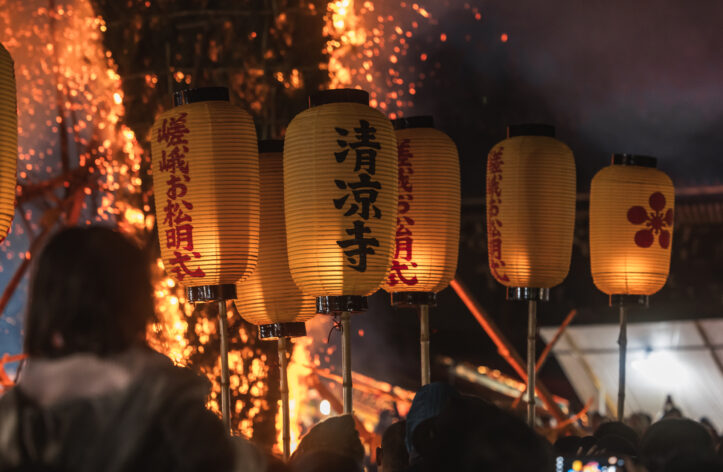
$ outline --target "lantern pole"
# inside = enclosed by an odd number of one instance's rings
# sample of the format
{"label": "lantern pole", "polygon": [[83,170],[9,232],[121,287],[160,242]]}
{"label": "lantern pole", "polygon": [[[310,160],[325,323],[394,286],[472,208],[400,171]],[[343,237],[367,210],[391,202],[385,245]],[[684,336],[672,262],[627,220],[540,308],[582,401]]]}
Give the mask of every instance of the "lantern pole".
{"label": "lantern pole", "polygon": [[507,287],[507,299],[517,301],[528,301],[528,307],[527,357],[527,421],[530,428],[535,429],[536,377],[536,347],[537,325],[537,301],[549,301],[549,288],[513,287]]}
{"label": "lantern pole", "polygon": [[343,400],[343,410],[344,414],[353,414],[353,388],[351,354],[351,314],[367,311],[368,306],[367,296],[347,295],[340,296],[321,296],[316,298],[316,303],[317,313],[326,315],[339,316],[340,320],[339,326],[342,332],[342,378]]}
{"label": "lantern pole", "polygon": [[431,382],[430,342],[429,323],[429,304],[419,304],[420,326],[420,342],[421,364],[421,385],[424,386]]}
{"label": "lantern pole", "polygon": [[287,355],[289,338],[285,337],[279,337],[278,342],[278,350],[280,374],[280,390],[282,406],[282,429],[283,455],[284,459],[288,461],[290,454],[290,419],[289,396],[288,377],[287,375],[288,361]]}
{"label": "lantern pole", "polygon": [[618,398],[617,415],[618,421],[624,421],[625,390],[626,380],[626,361],[627,339],[627,319],[625,306],[622,302],[619,306],[620,326],[620,332],[618,340],[619,348],[619,383]]}
{"label": "lantern pole", "polygon": [[220,345],[221,371],[221,403],[222,415],[224,426],[227,432],[231,432],[230,415],[230,379],[228,359],[228,326],[226,300],[218,300],[219,312],[219,323]]}
{"label": "lantern pole", "polygon": [[353,409],[352,403],[353,401],[352,393],[353,385],[352,380],[351,357],[351,313],[347,311],[341,313],[342,345],[342,356],[343,400],[343,408],[344,414],[351,414]]}
{"label": "lantern pole", "polygon": [[289,459],[291,453],[290,412],[289,399],[290,395],[288,379],[288,360],[290,351],[289,348],[290,338],[306,336],[305,322],[279,322],[259,325],[259,338],[262,340],[271,341],[276,340],[277,346],[279,365],[279,387],[281,402],[282,426],[282,446],[283,456],[285,460]]}
{"label": "lantern pole", "polygon": [[537,325],[537,300],[528,300],[528,325],[527,348],[527,395],[528,399],[527,406],[527,416],[528,424],[532,429],[535,425],[535,383],[536,379],[535,364],[535,349]]}
{"label": "lantern pole", "polygon": [[232,300],[237,298],[236,288],[234,284],[222,284],[218,285],[213,285],[186,287],[186,300],[193,304],[201,302],[205,303],[218,302],[219,331],[220,343],[219,353],[221,364],[221,377],[220,381],[221,391],[221,407],[223,424],[228,434],[232,434],[230,405],[231,401],[229,376],[230,378],[230,373],[228,361],[229,342],[228,337],[227,300]]}
{"label": "lantern pole", "polygon": [[436,307],[436,293],[432,292],[391,292],[391,305],[396,308],[413,308],[417,310],[419,314],[420,326],[420,348],[421,386],[431,383],[431,366],[430,343],[429,314],[430,307]]}

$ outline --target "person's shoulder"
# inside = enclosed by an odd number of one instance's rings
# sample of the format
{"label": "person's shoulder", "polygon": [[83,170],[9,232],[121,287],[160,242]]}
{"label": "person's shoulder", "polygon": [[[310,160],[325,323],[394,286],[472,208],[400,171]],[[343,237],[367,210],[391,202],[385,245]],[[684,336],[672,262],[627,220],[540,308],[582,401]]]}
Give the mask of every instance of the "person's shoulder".
{"label": "person's shoulder", "polygon": [[18,396],[19,392],[16,386],[5,391],[0,398],[0,471],[11,466],[19,461],[18,450],[16,442],[18,434],[18,410],[19,406],[18,401]]}

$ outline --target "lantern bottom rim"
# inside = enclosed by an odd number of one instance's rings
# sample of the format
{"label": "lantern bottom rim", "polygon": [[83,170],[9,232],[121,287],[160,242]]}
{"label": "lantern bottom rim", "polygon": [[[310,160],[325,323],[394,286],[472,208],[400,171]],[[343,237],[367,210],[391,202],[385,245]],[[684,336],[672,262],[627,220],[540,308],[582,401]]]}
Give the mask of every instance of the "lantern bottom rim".
{"label": "lantern bottom rim", "polygon": [[550,288],[518,287],[507,287],[507,292],[506,296],[508,301],[549,301],[549,296]]}
{"label": "lantern bottom rim", "polygon": [[195,303],[199,303],[237,299],[236,287],[235,284],[221,284],[219,285],[210,285],[190,287],[186,287],[186,298],[188,302]]}
{"label": "lantern bottom rim", "polygon": [[286,322],[284,323],[278,323],[259,325],[259,338],[263,340],[275,340],[280,338],[301,337],[306,336],[306,328],[304,322]]}
{"label": "lantern bottom rim", "polygon": [[421,305],[425,305],[433,307],[437,307],[436,293],[432,292],[391,292],[391,304],[393,307],[404,308],[415,308]]}
{"label": "lantern bottom rim", "polygon": [[366,311],[368,307],[367,297],[365,296],[341,295],[343,296],[322,296],[316,298],[317,314],[336,315],[345,312],[358,313]]}

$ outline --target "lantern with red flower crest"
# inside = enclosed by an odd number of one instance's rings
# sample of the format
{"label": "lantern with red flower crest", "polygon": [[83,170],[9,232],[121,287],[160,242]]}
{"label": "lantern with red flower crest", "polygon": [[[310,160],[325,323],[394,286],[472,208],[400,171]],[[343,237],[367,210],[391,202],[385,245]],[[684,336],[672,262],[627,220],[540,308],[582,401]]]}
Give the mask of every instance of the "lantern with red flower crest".
{"label": "lantern with red flower crest", "polygon": [[668,277],[672,243],[674,208],[674,187],[670,178],[656,167],[657,161],[654,157],[626,154],[613,154],[611,165],[600,170],[593,178],[590,191],[590,256],[592,277],[597,288],[610,296],[610,305],[619,307],[620,325],[620,351],[618,409],[618,417],[622,420],[624,413],[625,389],[625,364],[627,336],[626,306],[632,302],[647,305],[649,296],[660,290],[665,284]]}

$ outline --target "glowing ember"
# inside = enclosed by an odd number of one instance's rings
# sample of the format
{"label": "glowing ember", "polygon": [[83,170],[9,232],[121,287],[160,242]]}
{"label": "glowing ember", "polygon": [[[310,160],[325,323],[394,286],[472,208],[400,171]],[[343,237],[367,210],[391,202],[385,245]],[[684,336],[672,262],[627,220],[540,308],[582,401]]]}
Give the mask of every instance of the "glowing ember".
{"label": "glowing ember", "polygon": [[[0,39],[16,60],[19,122],[19,162],[18,213],[10,235],[0,247],[5,256],[0,271],[12,272],[30,255],[30,240],[57,222],[68,224],[102,222],[114,224],[140,242],[149,242],[155,222],[151,212],[151,192],[147,185],[148,156],[144,156],[132,130],[124,125],[123,89],[111,55],[101,44],[107,24],[95,14],[89,0],[59,0],[49,3],[38,0],[15,1],[0,0]],[[411,98],[423,88],[425,77],[420,65],[434,57],[419,44],[410,50],[412,40],[423,27],[427,36],[441,42],[448,38],[436,26],[433,12],[418,3],[388,4],[357,0],[333,0],[326,5],[324,26],[329,86],[365,88],[370,91],[371,104],[395,119],[412,106]],[[148,328],[148,344],[169,356],[176,364],[191,366],[206,374],[214,387],[207,406],[218,413],[219,383],[218,338],[215,312],[186,303],[182,289],[166,276],[160,259],[152,267],[158,319]],[[293,450],[305,428],[337,408],[331,397],[338,394],[335,374],[329,369],[319,369],[320,357],[328,363],[335,349],[322,343],[328,332],[328,319],[318,318],[309,324],[310,337],[296,340],[289,368]],[[229,313],[231,336],[230,368],[237,432],[252,438],[260,418],[275,408],[271,393],[278,387],[267,380],[276,366],[267,359],[268,348],[257,345],[255,328],[245,325],[235,311]],[[374,417],[393,402],[406,409],[411,393],[355,374],[360,394],[367,398],[358,409],[364,428],[372,430]],[[253,67],[231,79],[232,90],[257,90],[247,94],[250,109],[258,114],[265,106],[268,89],[264,68]],[[275,72],[272,78],[286,90],[305,88],[303,68]],[[140,75],[153,95],[166,82],[154,72]],[[188,84],[199,79],[186,70],[172,69],[172,82]],[[274,19],[275,30],[283,32],[289,18],[281,12]],[[316,7],[310,2],[307,7],[316,15]],[[257,38],[257,32],[249,33],[250,40]],[[482,15],[474,8],[475,19]]]}

